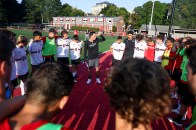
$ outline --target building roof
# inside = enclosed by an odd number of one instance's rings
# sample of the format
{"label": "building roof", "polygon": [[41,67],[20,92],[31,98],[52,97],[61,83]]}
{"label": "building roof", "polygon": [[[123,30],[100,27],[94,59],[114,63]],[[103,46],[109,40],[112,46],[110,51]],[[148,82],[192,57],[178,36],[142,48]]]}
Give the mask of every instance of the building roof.
{"label": "building roof", "polygon": [[[169,26],[165,25],[156,25],[156,27],[157,31],[162,32],[168,32],[169,28]],[[140,28],[140,30],[149,30],[149,25],[146,26],[146,24],[143,24]],[[172,26],[172,30],[175,29],[180,29],[180,26]],[[155,25],[152,25],[151,28],[152,31],[155,31]]]}
{"label": "building roof", "polygon": [[97,3],[96,4],[96,5],[107,4],[105,5],[109,5],[113,4],[106,1],[103,2]]}

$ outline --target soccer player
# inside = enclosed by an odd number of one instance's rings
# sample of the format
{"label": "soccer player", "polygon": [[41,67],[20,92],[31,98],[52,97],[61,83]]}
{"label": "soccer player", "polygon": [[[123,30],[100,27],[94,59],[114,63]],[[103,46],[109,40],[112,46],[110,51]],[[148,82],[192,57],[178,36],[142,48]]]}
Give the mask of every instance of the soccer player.
{"label": "soccer player", "polygon": [[68,59],[69,53],[69,48],[71,40],[70,38],[69,40],[68,32],[66,30],[62,30],[61,34],[62,36],[63,37],[59,37],[56,41],[57,49],[57,61],[65,64],[68,66],[69,66],[69,57]]}
{"label": "soccer player", "polygon": [[114,43],[112,45],[110,48],[111,52],[113,56],[112,65],[116,64],[118,62],[122,59],[125,49],[125,43],[122,42],[122,36],[118,36],[117,39],[118,40]]}
{"label": "soccer player", "polygon": [[172,75],[172,71],[174,66],[174,62],[176,57],[176,49],[174,49],[175,46],[174,45],[175,39],[173,38],[168,38],[166,42],[167,48],[166,48],[162,57],[162,64],[161,64],[164,69],[166,69],[166,70],[170,76]]}
{"label": "soccer player", "polygon": [[134,53],[133,57],[136,58],[144,58],[145,56],[145,52],[147,48],[147,44],[146,43],[143,39],[143,36],[140,34],[139,33],[136,37],[136,41],[135,46]]}
{"label": "soccer player", "polygon": [[42,65],[33,73],[32,77],[27,80],[26,85],[28,88],[27,90],[26,101],[24,105],[21,110],[9,117],[0,122],[0,130],[18,129],[23,130],[42,130],[40,129],[49,130],[65,130],[62,125],[53,124],[48,122],[64,107],[68,100],[68,97],[73,87],[74,83],[73,77],[68,67],[61,63],[52,63],[48,62],[50,63],[45,63]]}
{"label": "soccer player", "polygon": [[56,46],[55,41],[58,37],[59,36],[55,36],[57,32],[56,31],[54,28],[50,28],[49,31],[48,35],[49,36],[45,37],[42,38],[44,45],[42,52],[43,57],[45,62],[51,62],[55,61],[54,56],[56,53]]}
{"label": "soccer player", "polygon": [[156,39],[155,52],[154,62],[155,62],[161,65],[162,59],[162,57],[166,48],[165,44],[163,42],[163,36],[162,35],[158,35]]}
{"label": "soccer player", "polygon": [[34,39],[31,41],[30,42],[28,46],[28,50],[27,48],[28,53],[30,53],[30,57],[32,70],[31,74],[35,72],[35,71],[43,61],[42,52],[43,44],[42,37],[42,33],[38,31],[34,31],[33,34]]}
{"label": "soccer player", "polygon": [[93,31],[92,30],[89,34],[89,38],[88,41],[85,41],[84,48],[84,62],[86,62],[87,51],[88,53],[88,79],[86,83],[89,84],[91,83],[91,72],[90,72],[93,67],[95,67],[96,71],[96,82],[100,84],[101,82],[99,76],[99,58],[98,51],[99,53],[98,46],[99,42],[101,42],[105,41],[105,40],[104,36],[100,33],[98,35],[102,38],[97,38],[97,34]]}
{"label": "soccer player", "polygon": [[147,41],[147,49],[145,51],[145,58],[150,61],[153,62],[154,60],[155,46],[155,44],[152,38],[148,38]]}
{"label": "soccer player", "polygon": [[[195,46],[193,46],[186,50],[186,53],[188,57],[188,61],[189,59],[187,66],[188,73],[188,77],[189,89],[192,94],[196,96],[196,61],[195,63],[196,59],[196,46],[195,44]],[[194,106],[194,109],[192,111],[193,115],[192,113],[192,124],[186,129],[189,130],[195,130],[196,128],[196,106]],[[196,40],[194,41],[196,45],[196,42]]]}
{"label": "soccer player", "polygon": [[79,40],[79,36],[78,35],[74,35],[73,37],[73,41],[71,42],[70,43],[70,53],[72,68],[73,69],[72,72],[74,78],[74,82],[77,82],[77,65],[80,64],[81,57],[82,51],[82,44]]}
{"label": "soccer player", "polygon": [[5,92],[6,88],[5,84],[10,82],[10,78],[12,67],[11,62],[10,64],[10,60],[12,53],[12,51],[15,47],[14,43],[4,34],[1,31],[0,33],[0,102],[5,99]]}
{"label": "soccer player", "polygon": [[182,126],[182,118],[186,112],[188,107],[189,107],[189,106],[193,108],[193,107],[195,104],[195,96],[190,93],[188,86],[188,80],[187,76],[188,70],[187,71],[188,58],[185,52],[186,50],[187,49],[192,46],[196,46],[194,45],[196,44],[193,39],[188,39],[185,44],[185,47],[181,53],[185,54],[183,56],[183,60],[181,65],[182,73],[180,81],[178,85],[178,93],[180,97],[180,101],[181,105],[180,112],[177,117],[172,118],[168,118],[170,122],[172,122],[179,126]]}
{"label": "soccer player", "polygon": [[127,39],[126,37],[124,41],[126,48],[125,46],[125,51],[123,57],[124,58],[129,57],[133,57],[135,45],[135,41],[133,39],[133,32],[132,31],[128,31],[127,34]]}
{"label": "soccer player", "polygon": [[16,55],[15,56],[16,60],[15,58],[16,70],[16,74],[18,75],[18,79],[22,82],[20,84],[22,96],[23,95],[25,94],[25,88],[24,84],[27,78],[29,73],[28,72],[28,68],[27,55],[26,51],[25,46],[27,46],[28,40],[28,38],[24,36],[20,35],[17,39],[16,46],[16,50],[15,48],[16,53],[15,53]]}
{"label": "soccer player", "polygon": [[[116,112],[116,130],[151,130],[150,125],[151,121],[155,120],[160,117],[170,112],[171,103],[170,96],[170,90],[169,77],[166,71],[158,65],[149,61],[144,59],[140,59],[126,58],[114,66],[113,70],[110,73],[106,79],[106,85],[105,90],[109,97],[111,104]],[[155,108],[156,105],[156,110]]]}

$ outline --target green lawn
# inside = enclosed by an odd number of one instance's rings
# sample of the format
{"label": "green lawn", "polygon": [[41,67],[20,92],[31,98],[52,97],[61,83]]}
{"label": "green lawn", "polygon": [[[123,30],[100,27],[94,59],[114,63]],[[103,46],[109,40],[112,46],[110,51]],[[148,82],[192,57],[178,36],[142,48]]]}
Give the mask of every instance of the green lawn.
{"label": "green lawn", "polygon": [[[109,50],[110,47],[112,43],[116,41],[116,38],[113,38],[109,36],[105,36],[106,40],[106,41],[99,44],[99,51],[100,53],[105,51]],[[34,38],[33,37],[33,30],[9,30],[11,31],[15,33],[16,33],[17,36],[15,37],[18,37],[20,35],[26,36],[30,39]],[[80,38],[80,40],[84,40],[85,36],[84,34],[79,34]],[[31,70],[30,63],[30,59],[28,55],[29,70],[30,73]],[[45,36],[47,36],[47,32],[42,31],[42,35]],[[70,32],[69,37],[72,38],[73,34],[72,32],[71,34]],[[83,58],[83,51],[82,53],[82,60]],[[60,36],[60,33],[57,34]]]}

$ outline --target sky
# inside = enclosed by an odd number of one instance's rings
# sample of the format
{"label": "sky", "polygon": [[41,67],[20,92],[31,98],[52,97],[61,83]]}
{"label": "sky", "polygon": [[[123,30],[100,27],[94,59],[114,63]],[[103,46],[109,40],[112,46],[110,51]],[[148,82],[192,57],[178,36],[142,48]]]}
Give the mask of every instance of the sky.
{"label": "sky", "polygon": [[[95,5],[97,4],[95,3],[101,3],[99,2],[107,1],[116,5],[119,7],[125,7],[128,11],[132,11],[135,7],[140,6],[147,2],[148,1],[150,0],[61,0],[62,4],[67,3],[72,6],[82,10],[87,13],[91,13],[91,7]],[[171,0],[158,0],[161,2],[170,3],[173,1]],[[23,0],[18,0],[18,2],[20,2]]]}

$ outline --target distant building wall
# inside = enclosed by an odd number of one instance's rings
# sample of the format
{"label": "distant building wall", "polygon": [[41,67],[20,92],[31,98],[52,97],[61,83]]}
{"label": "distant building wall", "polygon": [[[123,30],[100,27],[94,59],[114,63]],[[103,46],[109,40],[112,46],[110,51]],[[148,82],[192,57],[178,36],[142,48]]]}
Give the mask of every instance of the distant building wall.
{"label": "distant building wall", "polygon": [[85,16],[83,17],[53,17],[52,25],[57,26],[61,26],[66,29],[70,30],[72,26],[76,26],[89,27],[99,28],[100,31],[109,32],[112,30],[112,26],[116,26],[117,27],[117,31],[119,32],[123,31],[124,25],[124,21],[122,17],[109,17],[93,16]]}

